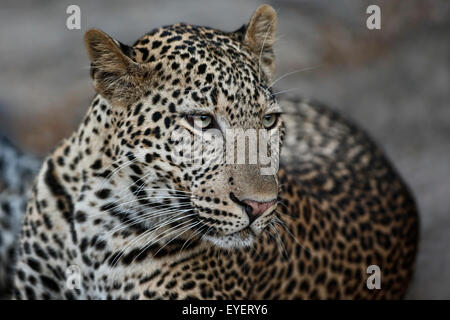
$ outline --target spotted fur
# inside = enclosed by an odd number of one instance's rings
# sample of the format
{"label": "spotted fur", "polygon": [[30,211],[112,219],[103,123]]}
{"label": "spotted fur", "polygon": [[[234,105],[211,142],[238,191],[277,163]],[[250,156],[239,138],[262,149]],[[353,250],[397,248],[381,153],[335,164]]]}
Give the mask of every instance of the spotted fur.
{"label": "spotted fur", "polygon": [[12,268],[15,261],[15,249],[23,215],[24,214],[30,187],[34,176],[39,171],[40,161],[34,157],[22,152],[4,136],[0,135],[0,298],[7,296],[10,293]]}
{"label": "spotted fur", "polygon": [[[143,36],[131,48],[96,30],[87,31],[85,42],[92,64],[91,75],[98,93],[77,131],[61,143],[45,161],[36,180],[27,209],[20,238],[19,257],[14,280],[14,296],[18,299],[281,299],[317,299],[400,298],[404,296],[412,273],[416,249],[418,224],[415,204],[409,192],[382,152],[365,133],[334,112],[316,103],[299,99],[276,100],[271,88],[274,61],[273,46],[277,16],[270,6],[261,6],[254,14],[249,23],[235,32],[224,32],[207,27],[179,24],[163,27]],[[171,133],[181,128],[198,135],[189,122],[191,114],[212,114],[217,128],[263,128],[262,118],[269,113],[285,112],[268,134],[281,133],[283,163],[276,175],[260,175],[261,163],[241,165],[175,162],[172,151],[179,143],[171,139]],[[276,204],[252,221],[243,203],[247,199],[262,202],[277,199]],[[366,285],[368,265],[377,265],[382,269],[381,290],[369,290]],[[80,288],[68,286],[68,268],[79,270]]]}

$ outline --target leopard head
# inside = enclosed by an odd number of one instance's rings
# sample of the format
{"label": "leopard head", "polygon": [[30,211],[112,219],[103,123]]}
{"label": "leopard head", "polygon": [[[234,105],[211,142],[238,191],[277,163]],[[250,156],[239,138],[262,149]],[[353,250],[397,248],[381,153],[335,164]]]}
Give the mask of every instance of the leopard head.
{"label": "leopard head", "polygon": [[[172,208],[178,208],[158,217],[158,223],[179,226],[177,233],[194,236],[194,230],[201,239],[225,248],[247,246],[267,227],[274,215],[279,187],[277,177],[279,151],[284,133],[280,107],[271,92],[270,85],[274,70],[274,45],[277,20],[273,7],[263,5],[256,10],[248,23],[234,32],[225,32],[206,27],[183,24],[177,24],[156,29],[137,40],[133,46],[124,45],[95,28],[85,34],[85,43],[91,63],[91,75],[96,91],[109,103],[112,135],[110,149],[113,159],[125,155],[133,161],[133,179],[143,181],[144,187],[132,190],[137,198],[145,195],[153,207],[155,203],[163,202]],[[150,227],[157,222],[150,220]]]}

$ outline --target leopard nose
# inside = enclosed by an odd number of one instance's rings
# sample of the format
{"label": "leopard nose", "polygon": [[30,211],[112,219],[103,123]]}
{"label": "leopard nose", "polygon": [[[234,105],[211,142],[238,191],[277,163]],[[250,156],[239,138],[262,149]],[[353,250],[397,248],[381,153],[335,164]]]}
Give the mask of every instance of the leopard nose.
{"label": "leopard nose", "polygon": [[245,210],[249,218],[251,224],[254,220],[255,220],[268,209],[273,205],[275,204],[276,200],[269,201],[265,202],[260,202],[252,200],[244,200],[241,202],[245,205]]}
{"label": "leopard nose", "polygon": [[233,194],[235,193],[230,193],[230,199],[234,202],[238,204],[243,207],[245,211],[249,218],[250,224],[269,208],[276,203],[276,199],[269,201],[264,201],[244,200],[240,200]]}
{"label": "leopard nose", "polygon": [[273,205],[275,201],[261,202],[259,202],[251,200],[243,200],[242,202],[247,205],[246,206],[246,212],[249,213],[253,215],[259,215],[266,211],[269,207]]}

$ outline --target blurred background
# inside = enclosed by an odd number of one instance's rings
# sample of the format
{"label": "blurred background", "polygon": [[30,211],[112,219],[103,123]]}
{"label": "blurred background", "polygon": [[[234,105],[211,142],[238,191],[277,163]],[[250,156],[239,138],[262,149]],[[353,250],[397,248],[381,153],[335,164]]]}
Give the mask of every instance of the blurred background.
{"label": "blurred background", "polygon": [[[335,1],[317,0],[278,0],[264,2],[272,5],[279,14],[278,39],[275,47],[277,56],[277,76],[306,68],[312,69],[287,75],[276,84],[277,91],[286,90],[286,94],[313,98],[341,111],[365,128],[382,146],[415,194],[421,213],[421,239],[415,277],[408,295],[410,299],[450,299],[450,92],[450,1],[428,0],[388,0],[384,1],[346,0]],[[200,0],[168,1],[162,0],[114,1],[16,1],[2,0],[0,7],[0,130],[7,133],[23,150],[42,156],[47,154],[61,138],[69,135],[77,126],[94,94],[89,75],[89,64],[82,41],[84,32],[91,27],[98,27],[123,43],[131,44],[140,36],[158,26],[181,22],[210,26],[231,32],[248,21],[252,13],[262,2],[254,0]],[[366,26],[366,9],[372,3],[381,7],[381,30],[368,30]],[[73,3],[81,8],[81,30],[67,30],[66,25],[66,9]]]}

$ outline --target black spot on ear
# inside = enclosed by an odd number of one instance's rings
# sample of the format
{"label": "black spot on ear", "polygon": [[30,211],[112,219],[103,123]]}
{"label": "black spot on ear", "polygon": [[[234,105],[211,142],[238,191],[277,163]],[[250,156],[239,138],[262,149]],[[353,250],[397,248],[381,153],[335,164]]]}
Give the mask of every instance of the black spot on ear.
{"label": "black spot on ear", "polygon": [[236,36],[237,40],[241,41],[243,40],[247,29],[247,25],[245,24],[240,27],[240,28],[233,32],[231,33],[234,34]]}

